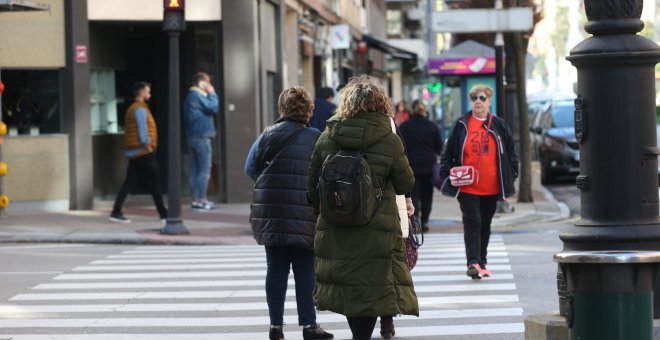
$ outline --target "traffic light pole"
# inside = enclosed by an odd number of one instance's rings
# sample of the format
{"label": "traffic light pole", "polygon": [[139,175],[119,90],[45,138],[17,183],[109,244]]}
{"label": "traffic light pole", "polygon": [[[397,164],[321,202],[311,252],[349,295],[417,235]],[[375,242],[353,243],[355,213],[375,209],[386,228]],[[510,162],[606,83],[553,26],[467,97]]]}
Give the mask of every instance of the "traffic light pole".
{"label": "traffic light pole", "polygon": [[190,233],[183,223],[181,216],[181,148],[180,143],[181,139],[180,132],[181,127],[180,102],[180,95],[179,86],[180,82],[179,65],[179,40],[180,32],[169,32],[169,91],[168,114],[168,179],[168,212],[167,221],[160,233],[174,235],[186,235]]}
{"label": "traffic light pole", "polygon": [[161,232],[162,234],[175,235],[186,235],[190,233],[183,223],[181,216],[181,132],[180,93],[179,89],[180,81],[180,74],[179,39],[181,32],[185,30],[185,22],[183,0],[165,0],[164,7],[165,11],[164,15],[163,28],[169,35],[169,70],[168,133],[168,214],[166,223]]}

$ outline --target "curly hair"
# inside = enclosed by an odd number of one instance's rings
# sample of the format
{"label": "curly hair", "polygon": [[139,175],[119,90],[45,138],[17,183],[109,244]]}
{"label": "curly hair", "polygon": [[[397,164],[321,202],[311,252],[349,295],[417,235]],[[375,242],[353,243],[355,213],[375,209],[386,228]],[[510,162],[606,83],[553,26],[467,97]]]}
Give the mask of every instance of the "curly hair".
{"label": "curly hair", "polygon": [[384,89],[368,76],[363,75],[351,78],[347,85],[341,91],[336,113],[342,117],[354,117],[363,112],[378,112],[390,117],[394,114],[390,100]]}
{"label": "curly hair", "polygon": [[280,115],[297,121],[306,122],[310,120],[314,106],[310,93],[302,87],[297,86],[285,89],[280,95],[278,101],[278,110]]}

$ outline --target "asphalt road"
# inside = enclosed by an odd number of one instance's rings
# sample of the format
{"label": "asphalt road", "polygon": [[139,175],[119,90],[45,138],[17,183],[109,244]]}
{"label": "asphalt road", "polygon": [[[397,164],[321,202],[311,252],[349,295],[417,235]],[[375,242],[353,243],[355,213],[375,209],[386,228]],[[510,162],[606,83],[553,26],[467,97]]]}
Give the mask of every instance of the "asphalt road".
{"label": "asphalt road", "polygon": [[[0,339],[26,340],[141,339],[158,340],[181,339],[266,339],[268,320],[263,287],[265,260],[260,246],[181,247],[141,247],[120,245],[33,244],[0,245],[0,278],[3,288],[0,292]],[[420,253],[420,262],[412,274],[421,306],[421,317],[396,318],[397,338],[408,339],[522,340],[524,316],[557,310],[555,279],[556,268],[551,256],[562,247],[557,235],[561,225],[548,225],[528,231],[493,235],[490,249],[493,277],[474,282],[465,276],[461,234],[435,234],[428,238]],[[328,312],[320,312],[318,321],[339,339],[351,338],[344,318]],[[294,290],[290,285],[286,311],[288,320],[285,328],[287,339],[302,339],[300,329],[296,324]],[[379,335],[376,327],[374,338]]]}

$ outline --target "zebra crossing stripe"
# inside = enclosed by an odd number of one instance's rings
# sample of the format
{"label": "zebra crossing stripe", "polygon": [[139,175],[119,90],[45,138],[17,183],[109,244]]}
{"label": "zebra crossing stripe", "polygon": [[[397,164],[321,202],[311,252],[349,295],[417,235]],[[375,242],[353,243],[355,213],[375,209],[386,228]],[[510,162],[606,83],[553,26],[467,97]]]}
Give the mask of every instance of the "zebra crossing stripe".
{"label": "zebra crossing stripe", "polygon": [[516,285],[513,283],[500,284],[482,283],[472,283],[467,284],[443,285],[434,285],[416,286],[414,290],[418,293],[450,292],[463,292],[496,291],[516,290]]}
{"label": "zebra crossing stripe", "polygon": [[[122,289],[153,288],[178,288],[225,287],[263,287],[264,283],[263,278],[252,280],[224,280],[202,281],[133,281],[111,282],[60,283],[52,283],[40,284],[34,287],[35,290],[69,290],[78,289],[82,290],[99,289]],[[457,281],[464,281],[468,278],[463,274],[461,275],[413,275],[413,279],[415,283],[432,282],[430,283]],[[487,280],[490,281],[513,280],[513,275],[509,273],[497,273]],[[291,278],[288,282],[289,286],[293,286],[295,281]],[[182,278],[188,276],[182,275]]]}
{"label": "zebra crossing stripe", "polygon": [[183,278],[210,277],[226,278],[237,277],[263,277],[265,274],[265,270],[260,270],[256,271],[224,271],[202,272],[161,272],[139,273],[119,273],[87,274],[64,274],[56,276],[53,280],[112,280],[135,279],[160,279]]}
{"label": "zebra crossing stripe", "polygon": [[[14,304],[0,305],[0,332],[31,332],[35,327],[45,334],[1,335],[0,339],[27,340],[113,340],[172,340],[176,339],[203,340],[211,339],[236,340],[265,338],[270,323],[263,285],[266,272],[265,252],[260,245],[244,246],[140,246],[73,269],[73,273],[61,274],[53,278],[53,282],[36,285],[31,293],[19,294],[10,299]],[[421,248],[418,265],[412,272],[420,308],[420,317],[406,316],[395,319],[405,321],[397,326],[397,337],[438,337],[456,335],[514,334],[524,332],[524,326],[521,320],[523,314],[505,245],[501,236],[493,235],[489,249],[489,267],[495,275],[484,281],[473,281],[465,275],[465,252],[461,235],[426,234],[426,244]],[[317,320],[337,338],[351,338],[344,316],[322,311]],[[289,298],[284,307],[289,313],[285,318],[285,335],[288,340],[302,340],[301,328],[297,326],[296,303]],[[163,328],[173,328],[166,334],[131,334],[130,328],[144,328],[154,332],[167,332]],[[440,320],[453,320],[444,322],[425,322],[425,326],[411,327],[415,320]],[[287,296],[295,296],[294,280],[290,278]],[[229,333],[241,326],[255,333]],[[205,328],[202,334],[179,334],[188,330],[200,332],[199,327]],[[92,334],[95,332],[112,333],[113,329],[122,334]],[[211,313],[206,317],[196,317],[195,313]],[[46,334],[50,327],[50,333],[86,333],[90,334]],[[248,316],[239,316],[239,311],[245,311]],[[217,290],[193,290],[205,287]],[[477,318],[480,323],[470,323]]]}
{"label": "zebra crossing stripe", "polygon": [[[193,303],[171,304],[89,304],[77,305],[73,304],[61,305],[0,305],[0,316],[4,317],[13,318],[20,314],[39,314],[56,313],[61,314],[90,313],[109,313],[114,312],[119,313],[148,312],[227,312],[238,311],[267,310],[267,302],[226,303]],[[520,316],[523,312],[522,308],[482,308],[478,309],[460,309],[420,310],[420,318],[444,319],[459,318],[512,316]],[[297,307],[295,301],[285,302],[285,310],[295,310]],[[413,316],[400,316],[396,320],[418,320]]]}
{"label": "zebra crossing stripe", "polygon": [[[242,316],[240,317],[211,317],[177,318],[170,317],[156,318],[85,318],[49,319],[45,318],[37,319],[6,319],[0,320],[0,328],[35,328],[39,327],[52,328],[103,328],[126,327],[175,327],[179,328],[198,327],[218,327],[264,325],[270,325],[270,318],[266,316]],[[421,312],[419,318],[408,316],[396,319],[409,320],[427,320],[484,317],[519,316],[523,313],[516,309],[497,309],[495,310],[472,310],[471,314],[469,310],[458,311],[444,310],[433,310]],[[332,313],[319,313],[317,317],[318,322],[325,324],[346,322],[345,316]],[[297,315],[285,315],[284,320],[286,324],[293,325],[297,324]]]}
{"label": "zebra crossing stripe", "polygon": [[[115,265],[82,266],[73,268],[73,272],[104,271],[156,271],[179,270],[215,269],[266,269],[266,260],[260,262],[242,263],[201,264],[180,263],[164,264]],[[448,260],[442,261],[436,261],[420,259],[419,265],[430,265],[434,264],[439,265],[445,264],[454,265],[461,265],[465,262],[459,259],[452,261]],[[508,263],[508,260],[499,259],[494,261],[490,261],[490,264],[497,263]]]}
{"label": "zebra crossing stripe", "polygon": [[[230,263],[235,264],[236,259],[226,258],[212,258],[210,259],[159,259],[148,259],[144,260],[140,259],[114,260],[99,260],[93,261],[89,264],[93,266],[110,265],[134,265],[141,264],[145,265],[154,264],[188,264],[211,263]],[[424,264],[460,264],[465,263],[465,259],[457,257],[452,259],[433,259],[435,258],[425,256],[419,260],[421,261],[425,259]],[[263,258],[246,259],[248,260],[241,259],[241,263],[249,263],[247,264],[257,263],[265,265],[266,262],[265,257]],[[497,263],[501,264],[510,262],[507,258],[494,258],[489,260],[489,263],[493,264]],[[422,264],[418,261],[418,265]],[[85,267],[77,267],[80,268],[87,268]]]}
{"label": "zebra crossing stripe", "polygon": [[[225,278],[236,277],[262,277],[265,273],[265,268],[260,270],[230,271],[202,272],[185,272],[181,271],[126,273],[95,273],[73,274],[62,274],[55,277],[54,280],[110,280],[133,279],[178,278],[209,277],[221,277]],[[462,272],[466,270],[466,265],[451,265],[447,266],[438,266],[426,267],[422,266],[414,269],[416,273],[441,272]],[[511,271],[511,265],[489,265],[488,268],[493,271]]]}
{"label": "zebra crossing stripe", "polygon": [[[122,292],[102,293],[98,292],[90,293],[48,293],[26,294],[18,294],[11,298],[10,301],[85,300],[115,300],[170,299],[205,299],[228,298],[241,298],[266,297],[266,291],[262,289],[260,290],[232,290],[210,291],[177,291],[155,292]],[[517,290],[514,283],[498,284],[483,283],[475,284],[471,283],[469,284],[441,285],[435,285],[421,286],[416,288],[416,292],[463,292],[486,291]],[[295,290],[287,290],[286,296],[295,296]]]}
{"label": "zebra crossing stripe", "polygon": [[[252,245],[215,245],[183,246],[185,245],[177,246],[158,245],[146,246],[137,246],[127,251],[140,252],[153,252],[170,251],[193,250],[197,251],[200,250],[221,250],[225,251],[238,250],[253,250],[257,249],[264,253],[263,247],[256,244]],[[425,238],[430,244],[434,242],[442,242],[463,243],[463,234],[425,234]],[[490,240],[491,244],[496,242],[503,243],[504,241],[502,235],[491,235]]]}
{"label": "zebra crossing stripe", "polygon": [[[413,269],[413,280],[415,284],[422,282],[438,282],[459,281],[463,281],[467,279],[467,277],[465,274],[459,275],[417,275],[416,272],[417,269]],[[513,280],[513,274],[509,273],[499,274],[501,273],[497,273],[493,276],[488,278],[488,281],[497,280]]]}
{"label": "zebra crossing stripe", "polygon": [[[168,264],[191,263],[235,263],[238,261],[234,258],[225,258],[218,257],[214,258],[200,258],[168,259],[128,259],[106,260],[100,260],[92,261],[89,265],[104,265],[135,264]],[[265,263],[265,256],[260,257],[250,258],[243,258],[239,261],[242,263]]]}
{"label": "zebra crossing stripe", "polygon": [[449,304],[470,304],[493,303],[518,302],[519,300],[518,295],[467,295],[465,296],[453,296],[431,297],[418,297],[419,306],[440,308],[445,307]]}
{"label": "zebra crossing stripe", "polygon": [[[493,324],[469,324],[442,326],[402,327],[397,327],[397,336],[405,337],[416,336],[425,336],[423,337],[438,336],[473,335],[498,334],[512,334],[524,332],[524,323],[495,323]],[[190,340],[234,340],[257,339],[264,338],[267,333],[267,329],[262,332],[248,333],[219,333],[197,334],[95,334],[91,335],[96,340],[179,340],[183,339]],[[31,335],[6,335],[13,340],[89,340],[90,334],[65,334],[51,335],[33,334]],[[328,328],[327,330],[333,333],[336,339],[346,339],[352,336],[350,330],[346,329],[335,330]],[[284,335],[286,339],[295,340],[302,339],[301,331],[299,326],[297,331],[285,331]]]}
{"label": "zebra crossing stripe", "polygon": [[[415,267],[413,270],[418,273],[437,272],[466,272],[467,267],[464,263],[460,265],[436,266],[425,266]],[[512,266],[508,265],[492,265],[488,264],[488,269],[494,272],[497,271],[510,271]]]}
{"label": "zebra crossing stripe", "polygon": [[[157,259],[161,260],[166,259],[200,259],[217,258],[221,256],[227,256],[228,254],[221,255],[217,254],[210,254],[202,253],[200,254],[170,254],[162,255],[164,254],[140,255],[111,255],[105,258],[111,260],[142,260]],[[453,248],[454,251],[430,254],[429,252],[430,246],[425,244],[420,248],[419,252],[425,256],[436,258],[460,258],[465,259],[465,253],[464,248]],[[509,255],[505,250],[497,250],[489,248],[488,258],[497,257],[505,257]],[[254,257],[261,259],[265,259],[265,255],[261,254],[241,254],[240,257],[242,260]]]}
{"label": "zebra crossing stripe", "polygon": [[[426,245],[423,245],[420,251],[422,251],[426,253],[459,253],[464,255],[465,249],[464,247],[449,247],[445,248],[441,247],[437,248],[426,248]],[[490,247],[489,245],[488,250],[491,251],[505,251],[505,247],[503,246],[498,246]]]}

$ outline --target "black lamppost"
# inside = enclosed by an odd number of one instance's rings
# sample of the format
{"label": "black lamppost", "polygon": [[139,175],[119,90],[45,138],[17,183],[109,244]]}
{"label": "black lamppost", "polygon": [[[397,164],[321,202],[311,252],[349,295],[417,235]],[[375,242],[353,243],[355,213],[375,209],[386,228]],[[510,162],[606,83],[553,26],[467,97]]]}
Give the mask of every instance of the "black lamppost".
{"label": "black lamppost", "polygon": [[183,224],[181,217],[181,174],[180,170],[181,164],[180,128],[181,123],[179,86],[180,82],[179,65],[179,37],[181,32],[185,30],[184,0],[164,0],[164,11],[163,30],[169,33],[169,90],[168,113],[168,148],[169,152],[168,163],[168,214],[166,223],[160,233],[174,235],[186,235],[190,232]]}
{"label": "black lamppost", "polygon": [[[584,0],[589,21],[585,26],[586,31],[594,35],[576,46],[567,58],[578,70],[578,97],[575,101],[575,134],[580,146],[580,173],[576,183],[581,192],[581,219],[560,235],[565,247],[555,258],[566,277],[568,291],[567,322],[571,339],[652,339],[653,322],[653,281],[657,274],[660,245],[660,226],[658,192],[658,148],[656,142],[655,93],[655,65],[660,59],[660,47],[652,41],[637,34],[645,24],[640,20],[643,0]],[[656,303],[655,314],[660,313],[660,308]]]}

